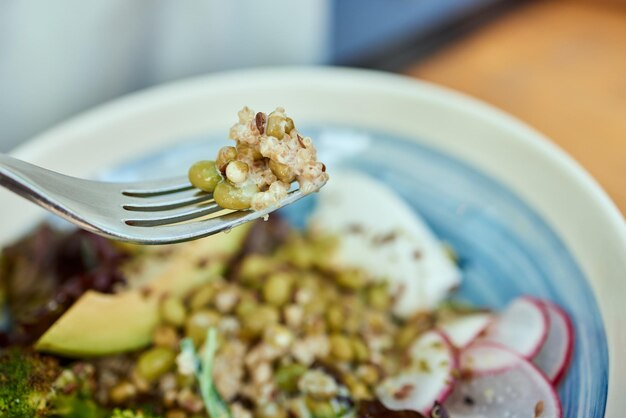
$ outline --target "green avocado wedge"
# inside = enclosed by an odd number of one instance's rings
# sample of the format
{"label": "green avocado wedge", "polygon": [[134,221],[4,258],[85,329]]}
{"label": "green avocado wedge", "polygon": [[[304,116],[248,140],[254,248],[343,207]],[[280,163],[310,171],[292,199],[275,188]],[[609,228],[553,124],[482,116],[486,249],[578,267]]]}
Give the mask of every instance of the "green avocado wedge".
{"label": "green avocado wedge", "polygon": [[61,318],[60,317],[37,342],[35,348],[40,351],[44,351],[69,357],[77,357],[107,355],[139,349],[150,342],[151,333],[158,322],[158,304],[155,298],[143,298],[139,290],[134,290],[115,295],[110,295],[88,290]]}
{"label": "green avocado wedge", "polygon": [[150,343],[153,331],[159,322],[159,301],[166,296],[183,296],[191,289],[222,274],[228,262],[238,251],[250,228],[249,224],[235,228],[227,233],[222,233],[191,242],[163,247],[147,247],[143,253],[124,266],[123,270],[129,284],[128,288],[115,294],[106,294],[93,291],[88,291],[44,333],[35,345],[35,350],[71,357],[92,357],[116,354],[136,350],[146,346]]}

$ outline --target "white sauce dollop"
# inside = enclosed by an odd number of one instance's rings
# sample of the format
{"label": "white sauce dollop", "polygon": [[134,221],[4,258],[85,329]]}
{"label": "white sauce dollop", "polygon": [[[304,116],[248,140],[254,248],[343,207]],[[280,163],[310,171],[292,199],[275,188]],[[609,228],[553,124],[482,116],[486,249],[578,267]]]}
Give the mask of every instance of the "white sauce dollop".
{"label": "white sauce dollop", "polygon": [[418,214],[387,186],[371,177],[353,172],[333,172],[331,179],[319,194],[318,205],[311,219],[312,229],[339,236],[340,240],[336,262],[343,267],[361,268],[378,280],[387,280],[395,300],[392,312],[401,317],[406,317],[418,311],[433,309],[446,297],[450,290],[460,283],[461,277],[460,271],[447,255],[442,245]]}

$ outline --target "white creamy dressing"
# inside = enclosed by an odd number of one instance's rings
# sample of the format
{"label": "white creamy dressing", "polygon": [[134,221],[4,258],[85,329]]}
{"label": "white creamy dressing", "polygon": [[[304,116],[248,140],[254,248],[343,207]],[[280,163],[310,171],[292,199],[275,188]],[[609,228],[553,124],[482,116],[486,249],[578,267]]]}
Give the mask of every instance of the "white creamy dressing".
{"label": "white creamy dressing", "polygon": [[311,225],[313,229],[339,236],[340,240],[336,262],[343,267],[358,267],[368,272],[378,280],[387,280],[395,300],[393,311],[397,316],[406,317],[417,311],[432,309],[445,297],[451,289],[460,283],[461,273],[445,252],[441,244],[418,214],[387,186],[371,177],[353,172],[333,172],[332,179],[319,193],[318,205],[311,219]]}

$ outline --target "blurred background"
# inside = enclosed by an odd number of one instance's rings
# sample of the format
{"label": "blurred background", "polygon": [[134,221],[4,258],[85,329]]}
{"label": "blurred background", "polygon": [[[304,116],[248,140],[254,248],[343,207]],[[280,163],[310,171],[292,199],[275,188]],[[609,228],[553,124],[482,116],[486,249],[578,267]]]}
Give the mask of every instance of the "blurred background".
{"label": "blurred background", "polygon": [[491,103],[511,113],[543,132],[580,161],[603,185],[626,212],[626,95],[626,0],[525,0],[204,0],[186,1],[164,0],[57,0],[50,2],[3,0],[0,4],[0,152],[4,152],[69,117],[121,95],[177,79],[237,68],[280,65],[339,65],[379,69],[401,73],[451,87]]}

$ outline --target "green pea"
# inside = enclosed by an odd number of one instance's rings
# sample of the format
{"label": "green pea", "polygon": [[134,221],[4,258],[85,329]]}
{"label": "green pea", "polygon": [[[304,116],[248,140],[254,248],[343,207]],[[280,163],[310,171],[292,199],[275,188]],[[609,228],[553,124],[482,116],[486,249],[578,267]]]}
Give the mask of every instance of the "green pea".
{"label": "green pea", "polygon": [[161,303],[160,308],[161,317],[164,322],[174,326],[179,327],[183,325],[187,314],[186,309],[184,305],[180,299],[175,297],[168,297]]}
{"label": "green pea", "polygon": [[359,378],[366,384],[372,386],[379,382],[380,377],[378,369],[374,366],[370,364],[366,364],[359,366],[356,372]]}
{"label": "green pea", "polygon": [[[325,313],[329,306],[333,306],[332,301],[328,298],[326,293],[320,285],[323,279],[321,277],[314,275],[304,275],[298,278],[297,283],[298,289],[296,293],[296,302],[302,304],[306,315],[311,317],[320,315],[323,320],[325,317]],[[322,323],[326,325],[324,320]]]}
{"label": "green pea", "polygon": [[359,383],[355,383],[352,387],[349,388],[352,396],[355,400],[364,400],[371,399],[372,395],[366,385],[360,382]]}
{"label": "green pea", "polygon": [[351,344],[355,360],[361,362],[366,362],[369,358],[369,350],[367,346],[363,340],[358,337],[353,337],[351,340]]}
{"label": "green pea", "polygon": [[296,176],[294,170],[289,166],[270,159],[269,162],[269,167],[273,174],[280,180],[286,183],[290,183],[294,181]]}
{"label": "green pea", "polygon": [[316,335],[327,334],[328,330],[325,322],[322,317],[321,319],[319,314],[311,314],[305,310],[305,318],[304,323],[302,329],[305,335]]}
{"label": "green pea", "polygon": [[247,183],[238,187],[227,181],[221,181],[215,188],[213,195],[216,203],[224,209],[241,210],[249,209],[251,206],[252,198],[259,190],[255,183]]}
{"label": "green pea", "polygon": [[109,392],[109,397],[112,403],[117,404],[121,404],[136,396],[137,392],[136,387],[127,381],[123,381],[118,383],[111,388]]}
{"label": "green pea", "polygon": [[345,332],[349,334],[353,334],[359,331],[363,323],[364,313],[364,307],[361,300],[357,297],[349,295],[350,296],[344,296],[343,307],[344,311],[344,315],[342,327]]}
{"label": "green pea", "polygon": [[274,137],[278,139],[282,139],[286,133],[287,135],[295,128],[293,120],[282,113],[273,112],[269,114],[265,131],[266,135]]}
{"label": "green pea", "polygon": [[318,418],[334,418],[338,416],[337,412],[331,403],[327,401],[318,400],[307,397],[306,400],[306,405],[313,417]]}
{"label": "green pea", "polygon": [[297,283],[296,281],[297,290],[303,294],[305,294],[313,300],[320,299],[322,278],[314,274],[308,273],[302,273],[298,278]]}
{"label": "green pea", "polygon": [[175,352],[165,347],[156,347],[142,353],[139,358],[137,364],[137,371],[141,377],[150,382],[155,380],[172,369],[175,363]]}
{"label": "green pea", "polygon": [[223,179],[217,169],[214,161],[207,160],[203,160],[192,165],[188,173],[189,180],[193,186],[207,192],[213,192],[218,183]]}
{"label": "green pea", "polygon": [[350,269],[339,272],[337,276],[337,281],[338,285],[346,289],[351,290],[355,290],[361,288],[365,283],[365,276],[363,272],[357,269]]}
{"label": "green pea", "polygon": [[371,398],[371,395],[366,385],[354,376],[352,375],[346,375],[344,378],[346,386],[347,386],[353,398],[358,400],[367,399]]}
{"label": "green pea", "polygon": [[196,379],[194,375],[188,375],[177,373],[176,376],[176,384],[178,388],[190,388],[194,387],[197,383]]}
{"label": "green pea", "polygon": [[293,364],[285,365],[278,368],[274,376],[274,380],[279,388],[287,392],[294,392],[298,389],[297,385],[300,378],[307,370],[307,368],[300,364],[295,363]]}
{"label": "green pea", "polygon": [[257,308],[258,304],[259,303],[254,300],[250,299],[246,299],[239,302],[235,309],[235,312],[239,319],[241,320],[250,312]]}
{"label": "green pea", "polygon": [[209,328],[217,326],[221,316],[215,310],[204,309],[195,312],[187,318],[185,326],[185,332],[186,336],[191,338],[197,346],[201,345],[205,338]]}
{"label": "green pea", "polygon": [[175,349],[179,346],[179,341],[178,334],[176,330],[173,326],[167,325],[159,325],[154,329],[152,337],[152,341],[153,345],[158,346]]}
{"label": "green pea", "polygon": [[367,296],[367,300],[369,305],[375,309],[380,310],[385,310],[390,306],[391,302],[391,298],[387,289],[386,284],[377,284],[368,289]]}
{"label": "green pea", "polygon": [[189,300],[189,305],[191,310],[194,311],[207,307],[211,304],[218,290],[216,286],[212,284],[206,284],[195,290],[190,299]]}
{"label": "green pea", "polygon": [[275,307],[267,305],[262,305],[254,307],[244,314],[241,319],[242,321],[242,333],[251,338],[261,336],[265,328],[273,324],[278,323],[279,319],[279,312]]}
{"label": "green pea", "polygon": [[334,332],[339,332],[342,328],[344,320],[343,310],[342,310],[341,306],[335,305],[331,305],[326,312],[326,321],[329,329]]}
{"label": "green pea", "polygon": [[400,348],[406,348],[420,335],[434,326],[434,318],[430,313],[422,312],[418,312],[406,322],[403,325],[396,335],[395,340],[395,344]]}
{"label": "green pea", "polygon": [[280,260],[290,264],[299,269],[306,270],[311,268],[315,263],[316,252],[311,246],[304,243],[301,238],[291,240],[277,252],[277,258]]}
{"label": "green pea", "polygon": [[349,338],[343,335],[339,334],[335,334],[330,336],[330,350],[332,357],[339,361],[344,361],[348,362],[352,360],[354,355],[353,347]]}
{"label": "green pea", "polygon": [[290,301],[293,279],[290,273],[280,272],[269,276],[262,290],[265,301],[273,306],[280,307]]}
{"label": "green pea", "polygon": [[420,330],[412,324],[408,323],[401,328],[396,335],[395,339],[395,343],[397,347],[403,349],[408,347],[417,337],[420,333]]}
{"label": "green pea", "polygon": [[[342,302],[345,295],[341,295],[337,287],[333,286],[322,286],[320,289],[321,297],[323,297],[329,304],[337,302],[337,303]],[[319,280],[325,280],[324,276],[317,276]]]}
{"label": "green pea", "polygon": [[276,269],[277,263],[269,257],[257,254],[251,254],[244,259],[239,270],[239,278],[244,285],[254,288],[259,288],[262,284],[262,278]]}

